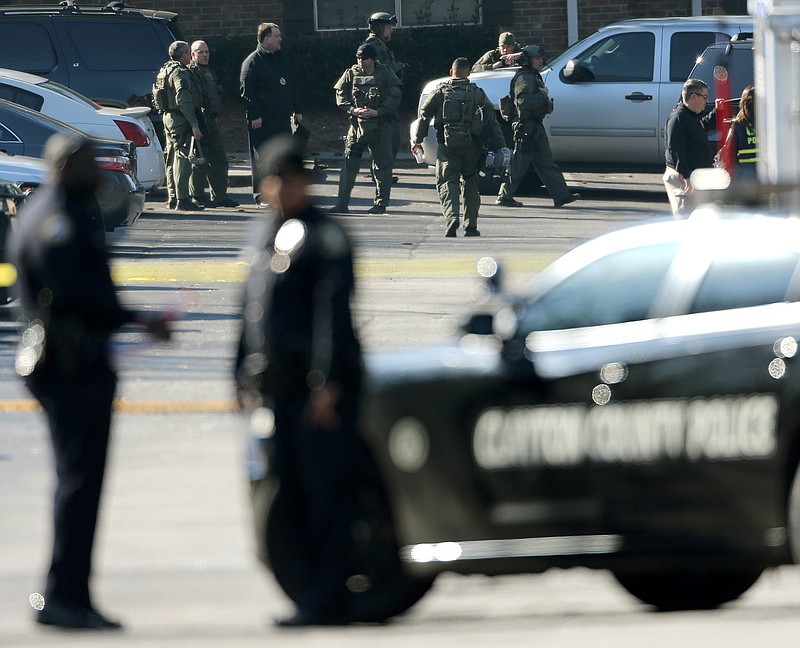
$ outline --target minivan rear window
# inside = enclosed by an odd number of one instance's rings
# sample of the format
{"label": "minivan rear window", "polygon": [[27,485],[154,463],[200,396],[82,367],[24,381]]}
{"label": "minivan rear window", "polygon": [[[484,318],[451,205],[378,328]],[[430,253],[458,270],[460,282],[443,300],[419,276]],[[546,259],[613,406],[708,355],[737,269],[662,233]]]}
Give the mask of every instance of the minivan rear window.
{"label": "minivan rear window", "polygon": [[4,20],[0,26],[0,67],[38,74],[45,74],[51,72],[56,66],[57,59],[53,44],[46,29],[40,25],[31,22]]}
{"label": "minivan rear window", "polygon": [[677,32],[671,37],[670,50],[670,82],[685,82],[697,59],[710,44],[717,42],[727,42],[731,37],[725,33],[692,31],[693,32]]}
{"label": "minivan rear window", "polygon": [[111,71],[115,72],[136,71],[147,71],[157,69],[165,62],[164,48],[152,26],[146,22],[137,24],[127,21],[111,25],[108,20],[95,22],[91,21],[69,24],[66,27],[71,40],[85,68],[95,71]]}

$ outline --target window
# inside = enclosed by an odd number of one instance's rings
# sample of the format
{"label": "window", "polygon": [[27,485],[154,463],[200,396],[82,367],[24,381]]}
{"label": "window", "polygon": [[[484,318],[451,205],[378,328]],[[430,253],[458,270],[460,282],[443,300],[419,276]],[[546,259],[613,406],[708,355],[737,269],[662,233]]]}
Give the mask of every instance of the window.
{"label": "window", "polygon": [[14,133],[13,131],[4,125],[5,124],[0,123],[0,142],[5,143],[20,143],[21,141]]}
{"label": "window", "polygon": [[579,62],[594,75],[590,80],[601,82],[633,82],[652,81],[653,77],[655,54],[655,35],[651,32],[617,34],[603,40],[581,55]]}
{"label": "window", "polygon": [[369,16],[378,11],[384,11],[397,16],[398,26],[417,26],[451,24],[471,24],[480,23],[480,12],[481,0],[416,0],[395,0],[380,6],[354,2],[350,0],[315,0],[315,18],[317,30],[326,30],[364,28],[368,26]]}
{"label": "window", "polygon": [[696,294],[691,312],[695,313],[748,307],[784,301],[789,285],[798,263],[798,256],[788,252],[780,255],[766,257],[759,256],[743,259],[732,256],[715,260],[711,264]]}
{"label": "window", "polygon": [[43,98],[38,94],[4,83],[0,83],[0,98],[18,104],[22,105],[33,110],[39,111],[44,103]]}
{"label": "window", "polygon": [[[709,85],[709,101],[713,102],[717,85],[715,81],[714,69],[718,66],[724,66],[728,73],[728,98],[739,98],[744,88],[754,83],[754,53],[752,45],[732,47],[726,56],[725,49],[713,48],[706,56],[699,60],[696,67],[691,71],[691,76],[702,79]],[[738,103],[734,110],[738,112]]]}
{"label": "window", "polygon": [[625,250],[610,254],[594,262],[562,280],[528,306],[520,321],[520,331],[524,334],[534,331],[564,329],[612,324],[640,320],[647,318],[659,289],[678,249],[678,243],[662,244]]}
{"label": "window", "polygon": [[86,69],[94,71],[124,72],[129,71],[148,71],[159,68],[164,62],[164,48],[152,26],[147,22],[137,22],[127,21],[121,22],[102,20],[67,24],[67,30],[82,62]]}
{"label": "window", "polygon": [[45,28],[40,25],[29,22],[19,22],[4,20],[0,26],[0,67],[23,71],[35,74],[46,74],[52,71],[56,65],[56,56],[52,42]]}
{"label": "window", "polygon": [[710,32],[681,32],[673,34],[671,39],[670,54],[670,81],[683,83],[688,77],[698,58],[711,43],[718,42],[726,42],[730,40],[730,36],[724,33]]}

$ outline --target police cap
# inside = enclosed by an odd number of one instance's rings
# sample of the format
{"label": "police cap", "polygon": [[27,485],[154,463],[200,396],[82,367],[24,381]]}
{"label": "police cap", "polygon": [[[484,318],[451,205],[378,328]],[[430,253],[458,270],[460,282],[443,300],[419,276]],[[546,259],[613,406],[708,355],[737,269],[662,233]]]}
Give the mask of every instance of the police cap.
{"label": "police cap", "polygon": [[302,175],[310,173],[304,166],[303,156],[304,150],[302,144],[298,139],[287,134],[281,134],[269,139],[259,150],[258,165],[259,174],[262,179],[269,176]]}
{"label": "police cap", "polygon": [[377,54],[376,48],[372,44],[366,43],[361,45],[358,49],[356,54],[356,58],[361,59],[369,59],[376,60]]}

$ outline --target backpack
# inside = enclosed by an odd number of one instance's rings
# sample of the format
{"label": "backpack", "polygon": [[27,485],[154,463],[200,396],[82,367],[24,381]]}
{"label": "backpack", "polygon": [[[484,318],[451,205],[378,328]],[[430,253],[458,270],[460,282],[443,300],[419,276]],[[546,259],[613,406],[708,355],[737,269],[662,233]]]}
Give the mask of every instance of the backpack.
{"label": "backpack", "polygon": [[454,86],[450,83],[443,83],[442,88],[444,97],[442,107],[443,134],[445,147],[455,149],[464,148],[473,144],[473,118],[476,112],[474,94],[475,85],[471,83],[465,87]]}
{"label": "backpack", "polygon": [[176,61],[168,61],[160,69],[152,86],[152,103],[155,110],[159,113],[164,113],[173,108],[170,101],[170,95],[168,89],[168,81],[170,76],[175,69],[181,65]]}
{"label": "backpack", "polygon": [[514,84],[520,71],[517,71],[511,81],[508,94],[500,98],[498,103],[500,115],[505,121],[510,122],[514,121],[518,116],[518,114],[513,96]]}

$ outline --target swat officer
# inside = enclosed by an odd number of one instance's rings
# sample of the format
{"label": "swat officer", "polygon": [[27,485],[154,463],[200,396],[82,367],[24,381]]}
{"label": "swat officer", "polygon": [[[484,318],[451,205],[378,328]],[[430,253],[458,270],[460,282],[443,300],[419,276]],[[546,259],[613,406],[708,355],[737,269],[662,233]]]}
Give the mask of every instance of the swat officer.
{"label": "swat officer", "polygon": [[437,136],[436,184],[446,223],[445,237],[455,237],[460,223],[459,200],[463,192],[465,230],[464,236],[480,236],[477,223],[480,200],[478,185],[478,171],[483,155],[483,140],[487,141],[492,150],[500,150],[505,160],[510,161],[511,151],[506,148],[502,131],[496,119],[493,105],[482,89],[468,81],[470,67],[467,58],[460,57],[454,61],[450,70],[451,79],[439,85],[429,96],[420,109],[417,131],[413,140],[412,152],[420,151],[430,120],[435,117],[435,125]]}
{"label": "swat officer", "polygon": [[518,60],[521,54],[521,49],[517,43],[513,33],[509,32],[504,32],[500,34],[498,41],[498,47],[483,54],[472,67],[472,71],[476,72],[503,68],[518,65]]}
{"label": "swat officer", "polygon": [[159,339],[169,339],[168,316],[156,313],[137,313],[119,305],[110,274],[101,215],[95,195],[102,179],[95,162],[96,152],[87,139],[58,133],[49,139],[43,152],[51,167],[50,179],[20,210],[18,225],[8,248],[18,274],[17,288],[26,329],[22,335],[14,366],[46,413],[57,478],[54,501],[54,527],[52,556],[43,597],[31,602],[38,611],[36,620],[39,624],[69,629],[114,630],[122,625],[96,610],[89,587],[94,537],[106,462],[116,375],[109,358],[109,336],[123,324],[138,323]]}
{"label": "swat officer", "polygon": [[[205,133],[202,143],[202,156],[207,163],[193,165],[189,185],[190,194],[195,202],[210,207],[236,207],[240,204],[227,196],[228,184],[228,163],[226,151],[220,133],[217,119],[222,107],[220,93],[221,87],[209,66],[209,48],[203,40],[197,40],[192,43],[191,48],[192,61],[188,65],[195,77],[195,81],[202,93],[202,113],[205,123]],[[206,184],[210,184],[210,202],[205,196]]]}
{"label": "swat officer", "polygon": [[361,44],[356,53],[357,63],[344,72],[335,85],[337,106],[348,114],[350,125],[345,144],[343,165],[340,176],[337,203],[330,211],[337,213],[348,213],[350,197],[359,171],[364,150],[368,148],[372,156],[376,193],[373,206],[367,211],[371,214],[385,214],[390,197],[393,159],[392,154],[392,119],[401,101],[401,82],[393,72],[376,60],[376,48],[369,44]]}
{"label": "swat officer", "polygon": [[245,410],[257,405],[271,409],[274,415],[272,468],[280,483],[279,497],[288,499],[293,516],[286,524],[298,523],[295,556],[308,568],[296,615],[276,622],[283,627],[346,623],[351,529],[346,512],[352,503],[358,459],[356,426],[361,378],[361,354],[350,311],[354,288],[353,260],[349,239],[339,224],[313,206],[308,190],[312,181],[311,172],[304,167],[301,146],[292,136],[280,135],[270,140],[259,153],[260,169],[264,177],[258,190],[269,205],[263,246],[255,253],[244,292],[243,319],[235,372],[238,401]]}
{"label": "swat officer", "polygon": [[192,164],[189,159],[192,152],[192,137],[199,142],[203,137],[198,116],[202,101],[202,95],[187,66],[191,60],[190,45],[184,41],[174,41],[169,48],[170,61],[159,71],[159,76],[164,76],[166,103],[163,120],[166,138],[165,159],[168,199],[167,206],[171,209],[186,211],[201,211],[203,206],[191,200],[189,190],[189,183],[192,170]]}
{"label": "swat officer", "polygon": [[552,112],[553,104],[540,73],[544,65],[544,49],[537,45],[530,45],[523,48],[519,61],[521,66],[510,83],[510,94],[517,112],[513,122],[514,151],[509,175],[501,186],[496,204],[509,207],[522,207],[522,203],[514,199],[514,194],[528,170],[532,166],[552,197],[556,208],[563,206],[580,198],[579,194],[570,191],[559,168],[554,162],[543,123],[544,117]]}
{"label": "swat officer", "polygon": [[[376,52],[376,61],[382,64],[394,73],[402,81],[410,69],[407,63],[397,62],[393,53],[386,44],[392,39],[393,30],[397,23],[396,17],[385,12],[376,12],[368,19],[368,27],[371,32],[363,44],[373,45]],[[403,138],[399,117],[396,113],[391,117],[392,139],[392,160],[395,160]]]}

